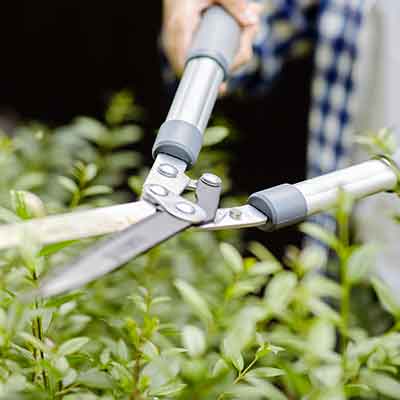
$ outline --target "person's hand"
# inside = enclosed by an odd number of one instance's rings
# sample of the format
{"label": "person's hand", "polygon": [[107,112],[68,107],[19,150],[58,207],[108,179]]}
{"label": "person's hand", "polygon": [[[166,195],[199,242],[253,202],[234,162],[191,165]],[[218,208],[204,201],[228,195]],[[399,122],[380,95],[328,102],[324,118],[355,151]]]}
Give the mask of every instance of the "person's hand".
{"label": "person's hand", "polygon": [[172,67],[177,75],[181,75],[190,46],[201,19],[201,13],[207,8],[214,4],[219,4],[226,8],[236,19],[242,27],[242,32],[240,46],[238,53],[236,56],[231,69],[234,70],[248,63],[251,59],[253,55],[252,50],[252,44],[259,27],[259,18],[262,8],[259,4],[245,0],[164,0],[164,9],[162,37],[162,44],[167,57]]}

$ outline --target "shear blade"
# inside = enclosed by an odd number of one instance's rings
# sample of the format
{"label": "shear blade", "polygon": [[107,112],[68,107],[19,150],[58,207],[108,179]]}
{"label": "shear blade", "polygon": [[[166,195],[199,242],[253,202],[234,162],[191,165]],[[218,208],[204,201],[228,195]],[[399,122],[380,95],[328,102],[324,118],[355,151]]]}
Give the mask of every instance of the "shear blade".
{"label": "shear blade", "polygon": [[38,290],[39,297],[48,297],[58,295],[62,293],[76,289],[88,283],[101,277],[118,268],[133,258],[148,250],[178,233],[190,227],[191,223],[186,221],[181,220],[161,210],[154,215],[118,233],[94,246],[81,257],[70,264],[65,265],[59,270],[42,281]]}

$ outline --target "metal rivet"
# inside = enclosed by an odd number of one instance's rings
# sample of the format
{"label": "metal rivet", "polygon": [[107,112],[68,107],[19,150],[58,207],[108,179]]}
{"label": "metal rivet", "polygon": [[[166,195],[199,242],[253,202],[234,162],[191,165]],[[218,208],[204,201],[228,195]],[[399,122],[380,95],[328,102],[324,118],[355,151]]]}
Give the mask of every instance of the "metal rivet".
{"label": "metal rivet", "polygon": [[242,212],[241,210],[237,208],[234,208],[230,210],[229,214],[232,219],[236,220],[240,220],[242,216]]}
{"label": "metal rivet", "polygon": [[176,204],[176,209],[180,211],[185,214],[193,214],[195,213],[195,209],[191,204],[183,202],[181,202]]}
{"label": "metal rivet", "polygon": [[217,187],[221,186],[222,182],[220,178],[217,176],[213,174],[209,173],[206,173],[201,176],[200,180],[206,184],[210,186]]}
{"label": "metal rivet", "polygon": [[156,185],[154,184],[149,187],[150,190],[153,194],[164,197],[168,195],[168,190],[164,187],[160,185]]}
{"label": "metal rivet", "polygon": [[160,164],[158,168],[158,172],[164,176],[171,178],[175,178],[178,174],[178,169],[174,166],[170,164]]}

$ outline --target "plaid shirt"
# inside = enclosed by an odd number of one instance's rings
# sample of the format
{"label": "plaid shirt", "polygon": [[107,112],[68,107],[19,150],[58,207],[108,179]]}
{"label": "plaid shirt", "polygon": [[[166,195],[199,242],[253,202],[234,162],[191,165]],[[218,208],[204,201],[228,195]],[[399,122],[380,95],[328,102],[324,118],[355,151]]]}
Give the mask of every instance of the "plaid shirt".
{"label": "plaid shirt", "polygon": [[[315,62],[312,89],[312,100],[309,118],[309,137],[307,157],[308,161],[308,178],[314,177],[348,166],[350,159],[350,152],[352,140],[352,120],[354,109],[355,80],[353,74],[357,53],[357,41],[362,21],[365,0],[267,0],[268,9],[263,19],[262,29],[254,47],[254,57],[252,63],[234,76],[230,82],[231,91],[243,90],[247,93],[255,93],[267,89],[281,69],[285,61],[301,56],[311,49],[315,49]],[[319,214],[310,219],[331,230],[335,230],[335,222],[329,214]],[[315,241],[308,241],[309,245]]]}
{"label": "plaid shirt", "polygon": [[[353,72],[355,61],[357,57],[357,40],[361,25],[364,0],[274,0],[266,2],[269,6],[262,25],[262,30],[254,47],[254,58],[252,64],[234,76],[230,83],[230,87],[233,91],[238,89],[253,93],[267,88],[278,73],[286,60],[300,56],[314,45],[315,49],[315,63],[312,90],[312,104],[309,117],[308,176],[311,177],[330,172],[348,165],[351,140],[351,123],[354,106],[353,102],[355,87]],[[310,9],[318,4],[317,15]]]}

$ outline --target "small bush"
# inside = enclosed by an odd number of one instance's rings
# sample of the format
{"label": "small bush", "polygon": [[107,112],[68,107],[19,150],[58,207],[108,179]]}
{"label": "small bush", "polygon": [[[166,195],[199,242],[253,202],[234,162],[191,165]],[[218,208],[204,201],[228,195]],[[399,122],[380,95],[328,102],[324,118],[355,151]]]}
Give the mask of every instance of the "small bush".
{"label": "small bush", "polygon": [[[349,244],[348,227],[352,200],[343,192],[336,213],[341,233],[337,237],[315,225],[305,224],[300,229],[328,245],[337,255],[337,261],[330,266],[332,277],[317,272],[325,257],[317,248],[298,249],[290,246],[283,264],[260,243],[244,244],[235,232],[212,233],[186,232],[130,262],[123,268],[74,293],[25,305],[18,302],[19,294],[37,285],[38,279],[51,268],[80,253],[92,240],[75,241],[46,246],[35,245],[33,237],[21,248],[0,252],[0,397],[6,399],[63,399],[67,400],[118,399],[316,399],[383,398],[400,399],[400,307],[384,283],[370,278],[376,247]],[[141,112],[126,93],[117,95],[106,114],[107,125],[89,118],[78,118],[69,125],[51,130],[37,123],[21,128],[12,137],[2,134],[0,142],[0,220],[8,223],[75,209],[107,205],[128,200],[134,196],[124,188],[127,171],[135,175],[129,179],[131,189],[138,192],[146,172],[134,147],[143,134],[136,120]],[[226,155],[211,147],[204,151],[197,171],[211,170],[227,178]],[[223,128],[213,128],[217,135],[222,141],[228,132]],[[244,258],[238,250],[248,250]]]}

